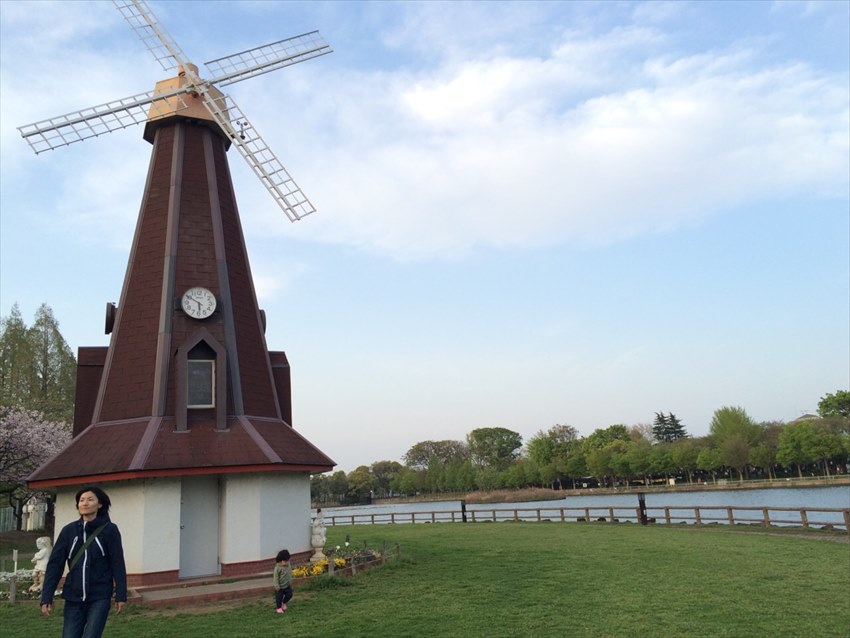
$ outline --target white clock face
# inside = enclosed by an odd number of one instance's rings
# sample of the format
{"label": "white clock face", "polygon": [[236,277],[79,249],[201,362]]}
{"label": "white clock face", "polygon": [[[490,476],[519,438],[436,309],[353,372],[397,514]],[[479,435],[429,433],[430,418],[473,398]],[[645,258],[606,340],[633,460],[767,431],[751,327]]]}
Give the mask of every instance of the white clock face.
{"label": "white clock face", "polygon": [[216,308],[217,303],[215,297],[212,292],[205,288],[201,287],[192,287],[183,294],[181,303],[183,311],[189,316],[198,319],[204,319],[212,315]]}

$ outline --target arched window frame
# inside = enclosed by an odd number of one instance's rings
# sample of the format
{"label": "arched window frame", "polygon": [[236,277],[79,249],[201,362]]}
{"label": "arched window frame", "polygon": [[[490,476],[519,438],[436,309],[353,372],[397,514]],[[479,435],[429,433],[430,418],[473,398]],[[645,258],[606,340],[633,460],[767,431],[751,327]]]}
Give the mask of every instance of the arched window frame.
{"label": "arched window frame", "polygon": [[226,349],[220,344],[206,328],[200,328],[177,349],[176,419],[176,431],[188,431],[188,411],[193,408],[188,407],[189,352],[203,341],[216,354],[213,366],[214,374],[214,407],[216,430],[226,430],[226,415],[227,359]]}

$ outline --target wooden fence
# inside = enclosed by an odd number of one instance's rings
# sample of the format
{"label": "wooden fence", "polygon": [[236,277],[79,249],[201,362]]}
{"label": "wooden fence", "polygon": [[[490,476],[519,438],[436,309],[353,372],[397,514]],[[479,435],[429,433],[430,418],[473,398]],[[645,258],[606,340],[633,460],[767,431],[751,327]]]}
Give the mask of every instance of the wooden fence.
{"label": "wooden fence", "polygon": [[[494,522],[515,521],[538,522],[546,521],[561,522],[597,522],[641,521],[641,508],[615,507],[539,507],[535,508],[503,508],[431,511],[425,512],[393,512],[332,515],[325,515],[325,524],[332,525],[385,524],[457,522]],[[649,522],[705,524],[709,523],[738,524],[756,524],[768,527],[773,525],[845,529],[850,535],[850,509],[831,508],[750,507],[713,505],[709,506],[681,506],[647,507],[646,512]]]}
{"label": "wooden fence", "polygon": [[15,531],[17,522],[14,514],[15,512],[14,508],[10,507],[0,507],[0,532]]}

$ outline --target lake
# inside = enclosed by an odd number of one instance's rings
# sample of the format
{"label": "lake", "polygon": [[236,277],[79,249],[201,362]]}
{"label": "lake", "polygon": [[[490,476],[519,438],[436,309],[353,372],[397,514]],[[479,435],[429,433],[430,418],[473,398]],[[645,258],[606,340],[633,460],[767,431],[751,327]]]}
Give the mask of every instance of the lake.
{"label": "lake", "polygon": [[[723,517],[727,508],[765,507],[770,508],[850,508],[850,485],[809,488],[783,488],[678,492],[648,492],[645,497],[648,516],[663,519],[663,507],[704,507],[703,516]],[[543,517],[555,518],[559,515],[558,508],[605,508],[604,512],[591,512],[592,517],[607,516],[607,508],[613,508],[615,517],[626,519],[635,516],[635,509],[638,505],[638,496],[634,494],[601,493],[570,496],[558,500],[492,504],[466,504],[467,511],[496,511],[496,520],[509,520],[514,516],[508,512],[517,509],[541,509]],[[418,512],[444,511],[461,512],[461,500],[449,500],[322,508],[325,516],[378,515]],[[844,521],[841,512],[817,513],[817,520],[843,525]],[[694,522],[675,517],[677,511],[672,511],[671,522]],[[744,516],[748,518],[760,518],[757,512],[748,512]],[[692,517],[693,512],[678,512]],[[576,513],[568,513],[574,519]],[[507,510],[501,515],[498,510]]]}

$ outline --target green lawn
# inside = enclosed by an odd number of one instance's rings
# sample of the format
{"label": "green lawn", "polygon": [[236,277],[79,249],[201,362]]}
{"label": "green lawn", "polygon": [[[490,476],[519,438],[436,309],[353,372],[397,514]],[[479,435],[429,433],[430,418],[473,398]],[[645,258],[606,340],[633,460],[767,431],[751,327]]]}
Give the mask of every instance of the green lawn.
{"label": "green lawn", "polygon": [[[288,613],[278,616],[273,610],[271,591],[265,599],[192,610],[147,611],[136,608],[111,618],[105,634],[111,638],[273,637],[278,636],[369,637],[440,636],[477,637],[550,636],[554,637],[657,636],[665,637],[792,636],[847,638],[850,627],[850,544],[789,535],[769,536],[727,526],[712,526],[703,528],[571,523],[508,523],[387,525],[328,528],[328,544],[340,543],[348,533],[354,544],[402,544],[402,559],[338,583],[324,578],[297,589]],[[61,615],[44,621],[33,603],[12,605],[0,604],[0,622],[3,638],[60,636]]]}

